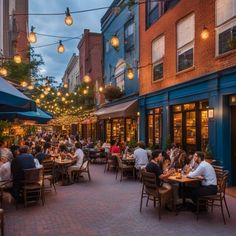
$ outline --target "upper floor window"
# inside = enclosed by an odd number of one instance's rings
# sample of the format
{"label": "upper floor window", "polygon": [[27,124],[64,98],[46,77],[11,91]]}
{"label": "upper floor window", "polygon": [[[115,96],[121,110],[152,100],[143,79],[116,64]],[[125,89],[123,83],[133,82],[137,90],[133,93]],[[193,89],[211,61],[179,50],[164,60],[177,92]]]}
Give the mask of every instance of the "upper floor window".
{"label": "upper floor window", "polygon": [[236,49],[236,17],[235,19],[236,13],[236,1],[234,0],[217,0],[216,3],[216,45],[216,54],[219,55],[225,53],[234,49]]}
{"label": "upper floor window", "polygon": [[194,45],[195,25],[195,15],[191,14],[180,21],[177,25],[177,71],[179,72],[183,70],[187,69],[193,66]]}
{"label": "upper floor window", "polygon": [[134,30],[135,32],[134,27],[135,29],[134,25],[135,26],[133,19],[132,21],[129,21],[125,26],[124,40],[125,50],[126,52],[132,50],[134,47],[135,42],[133,41],[135,41],[134,37],[135,35]]}
{"label": "upper floor window", "polygon": [[163,78],[163,59],[165,51],[165,38],[166,37],[162,36],[152,42],[152,80],[155,81],[159,80]]}
{"label": "upper floor window", "polygon": [[149,27],[160,17],[161,13],[161,2],[157,1],[149,0],[147,0],[146,5],[146,20],[147,28]]}
{"label": "upper floor window", "polygon": [[124,92],[125,84],[125,76],[126,62],[125,64],[124,60],[120,60],[120,62],[119,60],[116,66],[114,75],[115,77],[116,86],[120,88],[122,92],[123,90]]}

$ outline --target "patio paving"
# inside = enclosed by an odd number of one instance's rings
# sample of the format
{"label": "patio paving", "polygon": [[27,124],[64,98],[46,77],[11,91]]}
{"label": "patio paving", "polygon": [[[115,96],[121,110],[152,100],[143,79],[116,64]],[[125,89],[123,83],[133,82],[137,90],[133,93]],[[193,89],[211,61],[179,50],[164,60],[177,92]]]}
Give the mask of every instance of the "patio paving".
{"label": "patio paving", "polygon": [[230,219],[227,218],[227,224],[224,226],[219,209],[215,209],[214,214],[207,213],[201,214],[198,221],[192,212],[181,212],[176,217],[173,213],[163,210],[161,222],[158,218],[157,210],[153,208],[151,202],[148,208],[144,207],[141,215],[139,212],[139,207],[141,187],[141,183],[131,180],[115,181],[115,173],[103,173],[104,165],[91,165],[91,172],[92,182],[87,181],[68,186],[57,186],[57,195],[53,192],[47,193],[45,206],[38,205],[25,208],[21,205],[17,211],[14,206],[5,201],[3,206],[6,212],[5,217],[5,233],[10,236],[47,235],[64,235],[68,236],[77,235],[77,236],[98,235],[106,236],[113,235],[117,236],[128,235],[183,235],[200,236],[205,235],[209,236],[214,235],[236,235],[236,199],[228,196],[227,199],[231,215]]}

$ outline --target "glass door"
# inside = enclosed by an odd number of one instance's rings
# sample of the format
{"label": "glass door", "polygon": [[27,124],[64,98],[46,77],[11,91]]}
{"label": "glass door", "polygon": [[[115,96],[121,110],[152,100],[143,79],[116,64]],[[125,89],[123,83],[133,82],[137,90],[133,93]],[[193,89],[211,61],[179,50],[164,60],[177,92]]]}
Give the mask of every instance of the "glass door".
{"label": "glass door", "polygon": [[111,124],[110,120],[106,120],[106,139],[110,144],[111,140]]}
{"label": "glass door", "polygon": [[173,129],[174,143],[180,145],[182,144],[182,113],[174,113],[173,116]]}

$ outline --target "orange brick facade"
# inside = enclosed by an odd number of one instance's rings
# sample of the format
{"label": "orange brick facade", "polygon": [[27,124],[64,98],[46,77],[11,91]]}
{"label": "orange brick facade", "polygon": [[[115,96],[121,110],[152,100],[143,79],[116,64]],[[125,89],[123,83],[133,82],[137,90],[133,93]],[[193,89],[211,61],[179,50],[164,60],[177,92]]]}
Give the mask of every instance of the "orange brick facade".
{"label": "orange brick facade", "polygon": [[[145,18],[146,20],[145,11],[145,4],[140,4],[140,64],[139,79],[140,77],[140,95],[148,94],[148,93],[161,90],[170,86],[177,84],[199,77],[203,75],[236,65],[236,49],[219,57],[216,57],[216,45],[215,41],[216,37],[215,32],[215,0],[181,0],[177,5],[168,11],[148,29],[146,29]],[[195,13],[195,25],[194,58],[194,66],[188,70],[177,73],[176,66],[177,62],[176,55],[177,52],[176,47],[176,26],[179,20],[191,13]],[[152,54],[152,41],[161,35],[165,35],[165,48],[163,80],[152,83],[152,68],[151,64]],[[201,31],[205,25],[208,29],[210,34],[208,40],[203,40],[201,37]]]}

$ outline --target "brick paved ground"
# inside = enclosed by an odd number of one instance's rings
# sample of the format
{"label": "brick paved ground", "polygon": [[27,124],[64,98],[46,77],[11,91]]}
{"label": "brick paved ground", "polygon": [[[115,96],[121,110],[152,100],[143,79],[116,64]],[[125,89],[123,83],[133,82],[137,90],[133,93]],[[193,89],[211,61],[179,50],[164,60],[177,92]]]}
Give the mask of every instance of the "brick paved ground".
{"label": "brick paved ground", "polygon": [[57,186],[58,193],[46,193],[46,206],[37,205],[25,209],[21,207],[17,210],[11,205],[5,202],[3,207],[6,211],[6,225],[5,223],[6,234],[11,236],[16,235],[24,236],[33,235],[64,235],[69,236],[76,235],[80,236],[89,235],[115,235],[119,236],[124,235],[159,235],[189,235],[193,236],[212,235],[229,235],[231,236],[236,235],[236,199],[229,197],[227,199],[230,206],[231,219],[227,221],[227,225],[223,225],[220,213],[217,209],[214,214],[202,214],[198,222],[192,212],[182,212],[176,216],[172,213],[164,210],[161,221],[158,221],[157,211],[151,205],[147,208],[144,207],[142,214],[139,213],[139,204],[141,184],[132,180],[125,180],[121,183],[115,180],[114,173],[103,173],[103,165],[91,165],[92,182],[85,182],[67,186]]}

